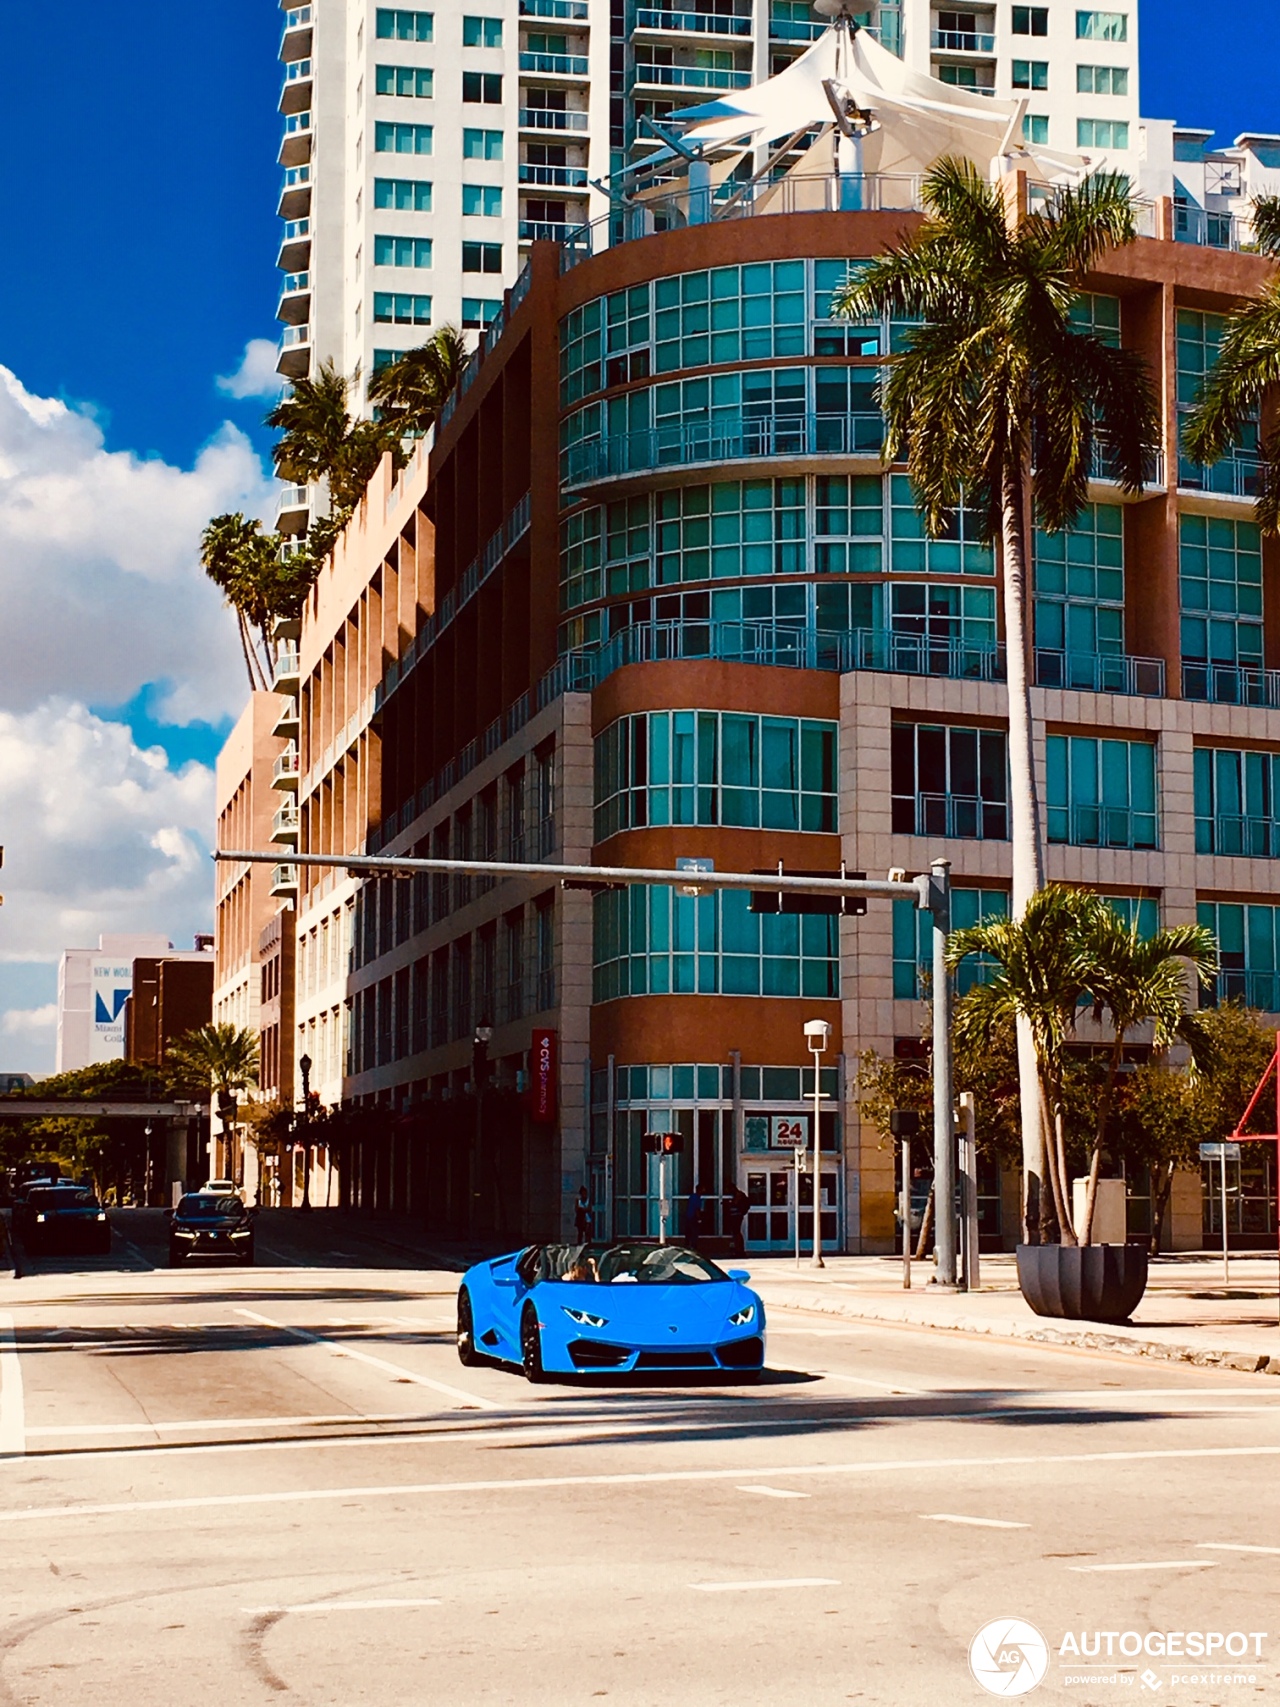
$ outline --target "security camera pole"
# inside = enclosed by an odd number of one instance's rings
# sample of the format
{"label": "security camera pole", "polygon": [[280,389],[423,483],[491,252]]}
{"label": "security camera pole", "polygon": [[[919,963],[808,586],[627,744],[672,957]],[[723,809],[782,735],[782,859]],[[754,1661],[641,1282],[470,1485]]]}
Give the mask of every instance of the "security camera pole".
{"label": "security camera pole", "polygon": [[804,1034],[813,1059],[814,1084],[813,1143],[813,1246],[811,1267],[825,1268],[821,1250],[821,1167],[820,1144],[820,1104],[821,1100],[820,1077],[821,1056],[825,1049],[832,1029],[826,1020],[815,1020],[804,1023]]}

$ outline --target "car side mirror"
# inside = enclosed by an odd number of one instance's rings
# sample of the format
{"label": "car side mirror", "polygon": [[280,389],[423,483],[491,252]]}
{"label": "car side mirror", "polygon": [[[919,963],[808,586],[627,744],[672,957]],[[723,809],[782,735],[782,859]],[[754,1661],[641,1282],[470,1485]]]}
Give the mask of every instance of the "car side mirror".
{"label": "car side mirror", "polygon": [[506,1276],[508,1277],[495,1277],[493,1283],[496,1287],[512,1288],[516,1285],[514,1277]]}
{"label": "car side mirror", "polygon": [[750,1278],[749,1271],[742,1269],[730,1269],[728,1272],[728,1279],[741,1283],[749,1282]]}

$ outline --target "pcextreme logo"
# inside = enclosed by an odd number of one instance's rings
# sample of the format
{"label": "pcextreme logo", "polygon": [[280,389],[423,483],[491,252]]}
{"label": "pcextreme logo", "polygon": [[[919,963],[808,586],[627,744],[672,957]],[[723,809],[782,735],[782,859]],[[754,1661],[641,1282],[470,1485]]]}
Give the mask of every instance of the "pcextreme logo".
{"label": "pcextreme logo", "polygon": [[1021,1696],[1033,1689],[1044,1679],[1049,1665],[1049,1646],[1040,1631],[1025,1619],[1006,1617],[990,1621],[974,1636],[969,1649],[969,1666],[974,1679],[990,1694],[1006,1698]]}

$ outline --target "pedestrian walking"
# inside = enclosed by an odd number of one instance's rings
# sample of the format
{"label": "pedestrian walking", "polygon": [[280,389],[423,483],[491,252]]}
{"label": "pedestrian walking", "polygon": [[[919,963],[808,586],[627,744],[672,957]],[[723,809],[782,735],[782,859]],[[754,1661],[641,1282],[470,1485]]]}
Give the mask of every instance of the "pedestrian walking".
{"label": "pedestrian walking", "polygon": [[592,1239],[594,1230],[594,1216],[590,1201],[588,1189],[584,1184],[579,1190],[575,1210],[575,1234],[579,1243],[587,1243]]}
{"label": "pedestrian walking", "polygon": [[732,1239],[732,1254],[736,1256],[745,1256],[745,1248],[743,1232],[744,1223],[749,1207],[749,1199],[740,1186],[735,1186],[726,1204],[725,1213],[727,1227]]}
{"label": "pedestrian walking", "polygon": [[687,1199],[685,1214],[685,1240],[689,1248],[696,1250],[701,1229],[703,1199],[701,1183],[697,1183]]}

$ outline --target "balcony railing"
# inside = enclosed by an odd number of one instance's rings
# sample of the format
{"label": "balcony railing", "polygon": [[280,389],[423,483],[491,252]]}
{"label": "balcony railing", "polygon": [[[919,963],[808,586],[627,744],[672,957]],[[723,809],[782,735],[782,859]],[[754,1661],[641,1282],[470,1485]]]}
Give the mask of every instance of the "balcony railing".
{"label": "balcony railing", "polygon": [[919,793],[914,801],[915,835],[952,839],[1008,840],[1008,803],[957,794]]}
{"label": "balcony railing", "polygon": [[589,127],[589,114],[584,111],[570,111],[546,108],[520,108],[519,123],[522,128],[552,131],[586,131]]}
{"label": "balcony railing", "polygon": [[[1091,444],[1090,479],[1118,484],[1119,477],[1114,454],[1109,446],[1095,438]],[[1163,452],[1156,447],[1149,447],[1144,457],[1143,476],[1145,487],[1158,489],[1164,486],[1164,473]]]}
{"label": "balcony railing", "polygon": [[883,417],[878,412],[841,415],[775,415],[761,419],[730,417],[723,420],[679,422],[633,433],[591,439],[567,447],[564,453],[564,480],[569,486],[581,486],[661,467],[781,457],[863,456],[878,460],[884,437]]}
{"label": "balcony railing", "polygon": [[637,61],[635,65],[635,84],[648,86],[705,89],[743,89],[751,85],[750,71],[691,66],[661,65]]}
{"label": "balcony railing", "polygon": [[290,510],[311,508],[311,488],[304,486],[286,486],[280,491],[277,508],[277,514]]}
{"label": "balcony railing", "polygon": [[285,14],[284,29],[287,32],[309,25],[312,21],[312,15],[313,9],[311,5],[304,5],[288,9]]}
{"label": "balcony railing", "polygon": [[281,346],[287,348],[291,346],[309,344],[311,340],[311,330],[308,324],[298,326],[286,326],[282,329],[281,338]]}
{"label": "balcony railing", "polygon": [[931,44],[933,49],[948,52],[959,52],[986,55],[993,55],[995,50],[995,35],[990,33],[950,30],[933,30]]}
{"label": "balcony railing", "polygon": [[304,80],[309,80],[312,74],[312,61],[309,57],[287,62],[285,80],[286,84]]}
{"label": "balcony railing", "polygon": [[295,864],[285,863],[273,867],[270,888],[272,896],[284,896],[296,894],[298,886],[298,868]]}
{"label": "balcony railing", "polygon": [[1174,233],[1176,241],[1226,250],[1239,250],[1247,237],[1244,222],[1234,213],[1207,210],[1195,204],[1174,202]]}
{"label": "balcony railing", "polygon": [[795,42],[810,42],[816,40],[829,26],[825,21],[815,20],[796,20],[770,17],[769,35],[773,40]]}
{"label": "balcony railing", "polygon": [[1280,858],[1280,823],[1270,818],[1218,815],[1214,817],[1197,817],[1195,821],[1196,849],[1197,854],[1258,858]]}
{"label": "balcony railing", "polygon": [[273,683],[278,689],[280,684],[287,682],[296,683],[299,676],[299,654],[297,646],[289,643],[281,643],[277,648],[274,666]]}
{"label": "balcony railing", "polygon": [[293,273],[287,273],[283,276],[280,287],[282,295],[306,292],[310,290],[310,279],[308,271]]}
{"label": "balcony railing", "polygon": [[1280,707],[1280,671],[1251,666],[1238,666],[1182,660],[1182,689],[1184,699],[1222,704],[1273,708]]}
{"label": "balcony railing", "polygon": [[280,808],[274,815],[272,823],[272,840],[276,842],[297,842],[300,826],[300,814],[296,805],[289,803]]}
{"label": "balcony railing", "polygon": [[1041,687],[1162,698],[1165,692],[1164,660],[1136,656],[1056,651],[1037,648],[1035,656],[1037,685]]}
{"label": "balcony railing", "polygon": [[521,15],[577,22],[586,22],[589,16],[588,0],[520,0],[519,10]]}
{"label": "balcony railing", "polygon": [[519,225],[519,240],[523,242],[544,241],[562,242],[572,227],[565,222],[538,220],[520,220]]}
{"label": "balcony railing", "polygon": [[1057,808],[1050,806],[1047,811],[1048,841],[1052,844],[1076,846],[1152,850],[1158,847],[1157,817],[1154,811],[1139,811],[1126,807],[1084,804]]}
{"label": "balcony railing", "polygon": [[299,777],[299,758],[296,751],[288,751],[276,757],[273,767],[273,787],[296,787]]}
{"label": "balcony railing", "polygon": [[307,164],[287,168],[284,173],[284,189],[290,189],[308,185],[311,181],[311,166]]}
{"label": "balcony railing", "polygon": [[583,77],[588,76],[589,62],[585,55],[522,51],[519,56],[519,65],[521,72],[538,74]]}
{"label": "balcony railing", "polygon": [[891,630],[861,629],[840,637],[840,667],[843,671],[865,670],[948,679],[1002,681],[1006,679],[1005,648],[997,644],[982,645]]}
{"label": "balcony railing", "polygon": [[588,185],[587,167],[579,167],[544,165],[521,162],[519,166],[519,183],[558,188],[586,189]]}
{"label": "balcony railing", "polygon": [[695,10],[675,10],[640,8],[636,14],[635,27],[640,30],[677,31],[709,34],[747,36],[751,31],[751,15],[709,13]]}
{"label": "balcony railing", "polygon": [[1255,500],[1260,490],[1260,469],[1257,459],[1244,457],[1225,457],[1213,465],[1195,464],[1180,456],[1178,471],[1178,485],[1180,490]]}

